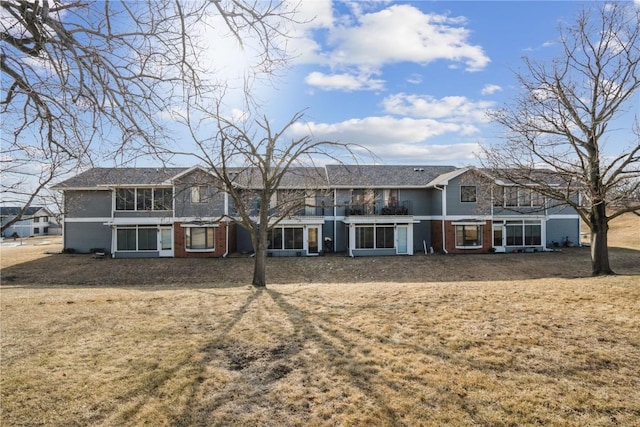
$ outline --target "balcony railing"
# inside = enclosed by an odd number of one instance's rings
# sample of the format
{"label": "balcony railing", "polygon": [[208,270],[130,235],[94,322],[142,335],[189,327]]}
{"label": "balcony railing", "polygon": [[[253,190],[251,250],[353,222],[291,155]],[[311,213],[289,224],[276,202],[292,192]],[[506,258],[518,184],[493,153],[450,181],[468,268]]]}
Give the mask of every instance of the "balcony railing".
{"label": "balcony railing", "polygon": [[395,204],[386,204],[383,202],[377,202],[362,204],[355,204],[347,205],[345,209],[345,216],[370,215],[411,215],[413,212],[411,201],[403,201]]}

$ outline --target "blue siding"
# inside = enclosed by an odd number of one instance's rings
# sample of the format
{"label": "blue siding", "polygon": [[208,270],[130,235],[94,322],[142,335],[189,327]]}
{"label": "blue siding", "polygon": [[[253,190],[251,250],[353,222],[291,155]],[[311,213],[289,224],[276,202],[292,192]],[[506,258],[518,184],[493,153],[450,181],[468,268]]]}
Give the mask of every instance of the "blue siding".
{"label": "blue siding", "polygon": [[101,248],[107,251],[111,251],[111,238],[112,236],[110,227],[106,226],[101,223],[92,223],[82,222],[84,223],[66,222],[64,229],[64,246],[73,250],[78,253],[89,253],[92,248]]}
{"label": "blue siding", "polygon": [[64,213],[66,218],[102,218],[111,216],[112,208],[112,191],[65,191],[65,211]]}
{"label": "blue siding", "polygon": [[578,245],[580,241],[579,230],[579,219],[562,219],[550,219],[546,225],[546,236],[547,242],[545,242],[548,247],[552,247],[552,242],[557,242],[562,245],[566,238],[575,245]]}

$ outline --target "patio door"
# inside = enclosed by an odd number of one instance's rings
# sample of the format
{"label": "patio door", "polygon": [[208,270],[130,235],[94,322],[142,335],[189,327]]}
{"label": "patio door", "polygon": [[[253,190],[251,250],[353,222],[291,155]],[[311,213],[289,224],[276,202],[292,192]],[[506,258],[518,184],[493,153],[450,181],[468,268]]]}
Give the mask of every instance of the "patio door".
{"label": "patio door", "polygon": [[397,254],[408,254],[408,244],[407,240],[408,232],[408,228],[406,225],[396,226],[397,249]]}
{"label": "patio door", "polygon": [[307,228],[308,234],[308,254],[318,254],[320,249],[319,240],[319,227],[312,226]]}
{"label": "patio door", "polygon": [[159,227],[158,240],[159,257],[174,257],[173,242],[173,231],[172,227]]}
{"label": "patio door", "polygon": [[505,241],[506,235],[505,231],[504,222],[493,222],[493,247],[495,250],[495,252],[506,252]]}

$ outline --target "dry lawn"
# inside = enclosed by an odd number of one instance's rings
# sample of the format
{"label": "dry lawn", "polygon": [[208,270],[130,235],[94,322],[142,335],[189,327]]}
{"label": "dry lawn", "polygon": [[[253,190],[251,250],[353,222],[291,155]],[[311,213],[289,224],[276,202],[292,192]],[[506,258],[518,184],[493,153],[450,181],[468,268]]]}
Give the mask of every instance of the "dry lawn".
{"label": "dry lawn", "polygon": [[2,249],[0,425],[304,426],[550,425],[634,426],[640,423],[640,238],[632,238],[626,248],[612,248],[612,263],[619,277],[590,278],[588,249],[570,249],[559,253],[473,256],[427,256],[349,259],[342,257],[270,259],[268,290],[258,291],[247,285],[252,261],[242,257],[223,260],[97,260],[83,255],[41,255],[56,245],[43,245],[27,256],[28,247]]}

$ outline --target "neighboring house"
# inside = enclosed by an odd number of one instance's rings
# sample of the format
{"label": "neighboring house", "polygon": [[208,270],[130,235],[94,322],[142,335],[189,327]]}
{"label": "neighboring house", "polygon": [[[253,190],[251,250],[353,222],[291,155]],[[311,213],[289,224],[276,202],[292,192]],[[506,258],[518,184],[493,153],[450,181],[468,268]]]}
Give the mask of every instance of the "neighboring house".
{"label": "neighboring house", "polygon": [[[534,187],[524,188],[498,183],[486,173],[449,166],[357,166],[329,165],[323,168],[293,168],[284,176],[270,204],[277,225],[271,232],[269,250],[270,256],[312,256],[327,252],[338,252],[353,256],[386,255],[411,255],[418,252],[470,253],[540,251],[566,241],[579,242],[580,222],[576,211],[565,206],[556,206],[534,192]],[[53,187],[65,194],[64,246],[77,252],[106,251],[117,257],[222,257],[235,252],[249,253],[253,250],[249,234],[233,221],[237,208],[226,192],[218,191],[212,176],[202,167],[186,168],[101,168],[91,169]],[[234,181],[250,195],[260,191],[259,179],[249,171],[242,171]],[[293,192],[300,194],[304,203],[281,217],[277,208]],[[248,196],[246,210],[257,212],[258,205]]]}
{"label": "neighboring house", "polygon": [[[3,231],[3,237],[11,237],[15,234],[20,237],[39,236],[57,234],[61,234],[60,226],[56,220],[54,215],[45,207],[32,206],[27,208],[23,214],[21,219],[13,224]],[[21,211],[22,207],[0,207],[0,220],[3,225],[14,219]]]}

